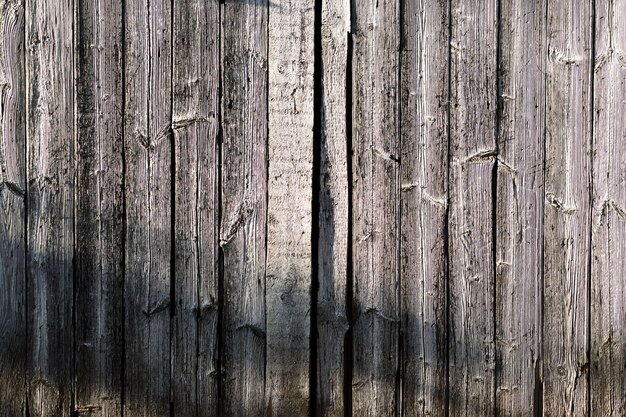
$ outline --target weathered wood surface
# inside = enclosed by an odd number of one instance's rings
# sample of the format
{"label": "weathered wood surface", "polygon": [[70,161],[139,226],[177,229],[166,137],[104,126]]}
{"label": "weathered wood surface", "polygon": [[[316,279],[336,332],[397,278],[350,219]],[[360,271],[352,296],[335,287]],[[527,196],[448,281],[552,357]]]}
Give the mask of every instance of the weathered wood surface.
{"label": "weathered wood surface", "polygon": [[550,4],[547,15],[547,48],[545,57],[547,82],[546,87],[546,108],[544,230],[544,303],[543,326],[543,411],[546,416],[559,415],[575,416],[587,415],[588,349],[588,292],[590,244],[591,140],[591,105],[592,43],[591,38],[592,18],[591,1],[572,2],[558,1]]}
{"label": "weathered wood surface", "polygon": [[25,383],[26,349],[26,306],[25,245],[26,135],[25,101],[26,95],[26,88],[24,30],[24,5],[22,1],[0,1],[0,417],[10,417],[20,415],[25,405],[23,390]]}
{"label": "weathered wood surface", "polygon": [[496,389],[496,416],[510,416],[541,415],[541,360],[543,213],[543,176],[545,116],[546,7],[544,1],[508,0],[501,2],[500,61],[498,144],[495,218],[496,222],[495,237],[495,269]]}
{"label": "weathered wood surface", "polygon": [[309,396],[311,297],[312,259],[311,254],[313,155],[313,127],[314,9],[307,0],[277,0],[269,5],[268,40],[268,176],[266,306],[267,318],[266,387],[267,415],[278,417],[292,415],[307,415],[309,410]]}
{"label": "weathered wood surface", "polygon": [[447,0],[426,3],[405,2],[402,31],[401,60],[401,184],[401,250],[400,254],[402,351],[402,413],[407,416],[427,415],[444,417],[446,408],[446,362],[447,358],[446,321],[446,280],[447,270],[446,247],[447,243],[446,228],[448,201],[448,94],[449,8]]}
{"label": "weathered wood surface", "polygon": [[400,310],[399,295],[399,231],[400,209],[399,199],[400,157],[398,115],[399,84],[399,1],[359,2],[354,5],[352,73],[352,183],[353,191],[352,217],[353,309],[354,331],[353,340],[352,411],[355,416],[393,416],[397,408],[396,390],[398,367]]}
{"label": "weathered wood surface", "polygon": [[71,2],[51,0],[26,0],[25,5],[26,74],[27,80],[26,116],[27,120],[27,256],[27,314],[28,414],[32,417],[49,416],[69,417],[72,411],[73,375],[73,312],[74,190],[74,87],[73,10]]}
{"label": "weathered wood surface", "polygon": [[124,417],[170,416],[170,352],[171,276],[172,154],[172,98],[171,94],[172,52],[171,40],[172,20],[171,0],[153,0],[148,3],[138,0],[126,0],[125,5],[125,113],[124,139],[125,161],[125,283],[124,290],[125,312],[125,368]]}
{"label": "weathered wood surface", "polygon": [[317,314],[316,323],[317,357],[316,415],[327,417],[345,417],[347,405],[344,401],[344,393],[351,387],[346,385],[346,374],[348,346],[349,315],[347,297],[349,293],[348,268],[350,215],[349,211],[348,144],[347,106],[351,105],[347,96],[348,37],[351,29],[349,1],[324,0],[321,7],[320,48],[321,71],[318,95],[320,137],[313,140],[319,142],[319,176],[313,179],[319,186],[319,193],[312,197],[318,201],[319,209],[318,217],[312,220],[318,222],[317,251],[317,284]]}
{"label": "weathered wood surface", "polygon": [[89,0],[75,3],[76,15],[75,38],[79,46],[76,52],[76,142],[75,281],[74,313],[77,318],[75,322],[75,381],[74,406],[77,416],[91,416],[96,412],[102,417],[120,415],[122,406],[122,330],[121,326],[123,303],[123,161],[120,150],[123,146],[122,59],[122,1]]}
{"label": "weathered wood surface", "polygon": [[243,415],[257,416],[265,414],[266,313],[265,293],[267,194],[267,104],[268,4],[266,0],[247,2],[224,2],[222,6],[222,126],[223,136],[221,148],[221,210],[220,243],[223,255],[223,314],[222,335],[223,339],[221,405],[222,415],[235,417]]}
{"label": "weathered wood surface", "polygon": [[174,316],[172,320],[172,416],[188,417],[213,416],[218,413],[218,305],[219,301],[218,262],[218,182],[219,84],[220,80],[219,67],[220,40],[219,35],[219,1],[188,0],[174,2],[173,19],[173,69],[172,81],[173,97],[172,124],[174,147],[174,191],[173,238],[175,243],[174,292]]}
{"label": "weathered wood surface", "polygon": [[595,41],[593,151],[593,194],[591,268],[591,415],[596,416],[626,416],[626,373],[623,366],[626,361],[626,283],[626,185],[625,181],[626,167],[626,0],[610,1],[595,1],[596,36]]}
{"label": "weathered wood surface", "polygon": [[496,142],[497,74],[497,1],[480,2],[462,0],[452,4],[450,45],[451,51],[450,132],[449,205],[449,345],[449,405],[451,414],[469,416],[492,416],[494,412],[494,370],[495,366],[494,319],[494,200],[493,189],[496,179],[495,166],[498,150]]}

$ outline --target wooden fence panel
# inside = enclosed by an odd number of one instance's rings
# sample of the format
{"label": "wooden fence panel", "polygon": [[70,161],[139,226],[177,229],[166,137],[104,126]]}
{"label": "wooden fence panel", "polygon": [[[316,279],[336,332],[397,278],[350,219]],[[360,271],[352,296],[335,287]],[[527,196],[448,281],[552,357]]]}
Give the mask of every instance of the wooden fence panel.
{"label": "wooden fence panel", "polygon": [[593,193],[591,267],[591,416],[626,416],[626,373],[623,368],[626,361],[626,280],[626,182],[626,1],[595,1],[595,25],[596,29],[595,48],[593,151]]}

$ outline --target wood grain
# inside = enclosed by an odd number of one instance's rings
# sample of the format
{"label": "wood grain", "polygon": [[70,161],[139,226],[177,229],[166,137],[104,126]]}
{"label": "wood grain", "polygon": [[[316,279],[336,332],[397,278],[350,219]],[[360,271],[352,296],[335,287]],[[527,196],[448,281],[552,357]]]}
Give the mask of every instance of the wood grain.
{"label": "wood grain", "polygon": [[120,416],[122,407],[122,355],[123,263],[123,161],[121,150],[123,146],[122,63],[122,5],[120,1],[108,2],[91,0],[76,2],[76,91],[77,103],[76,126],[76,225],[75,254],[76,258],[75,299],[75,410],[77,416]]}
{"label": "wood grain", "polygon": [[26,307],[25,242],[26,138],[26,126],[25,109],[26,87],[24,33],[24,5],[22,1],[6,1],[0,1],[0,237],[0,336],[0,408],[0,417],[11,417],[19,415],[23,412],[26,397],[24,392],[26,369]]}
{"label": "wood grain", "polygon": [[222,7],[222,118],[223,140],[221,148],[221,202],[220,246],[223,252],[223,343],[222,412],[224,416],[265,416],[266,303],[265,295],[267,192],[267,104],[268,4],[266,0],[248,2],[223,2]]}
{"label": "wood grain", "polygon": [[127,0],[125,6],[125,37],[126,41],[125,78],[125,128],[124,132],[126,171],[125,182],[126,213],[125,260],[125,372],[124,417],[170,416],[170,293],[172,184],[171,163],[172,118],[171,93],[172,53],[171,38],[172,17],[171,0],[153,0],[147,4],[138,0]]}
{"label": "wood grain", "polygon": [[267,416],[307,415],[309,410],[309,388],[312,262],[311,255],[313,148],[313,107],[314,11],[309,2],[302,0],[279,0],[269,6],[268,99],[268,181],[266,309],[267,313],[267,355],[266,360]]}
{"label": "wood grain", "polygon": [[624,278],[626,271],[626,189],[624,185],[626,170],[626,122],[624,118],[626,111],[626,0],[602,0],[595,2],[595,52],[593,150],[593,195],[591,265],[591,414],[595,416],[621,416],[626,414],[626,394],[623,388],[626,384],[624,365],[626,361],[626,348],[623,342],[626,337],[626,285]]}
{"label": "wood grain", "polygon": [[27,167],[28,229],[27,233],[28,321],[28,413],[31,417],[50,416],[69,417],[71,412],[73,347],[72,316],[74,287],[73,282],[74,218],[74,96],[73,9],[70,1],[39,1],[27,0],[25,4],[26,27],[27,127]]}
{"label": "wood grain", "polygon": [[353,255],[353,283],[354,354],[352,398],[353,414],[361,416],[393,416],[396,408],[396,381],[398,369],[400,305],[399,298],[399,228],[400,211],[398,103],[399,95],[398,75],[399,71],[399,3],[394,1],[377,3],[363,2],[354,5],[353,28],[352,104],[353,124],[352,135],[353,151],[353,205],[352,209],[353,227],[352,247]]}
{"label": "wood grain", "polygon": [[428,415],[444,416],[445,412],[447,344],[446,337],[446,285],[447,261],[445,232],[448,201],[448,93],[449,9],[447,0],[427,3],[406,1],[403,9],[401,63],[401,192],[399,197],[401,202],[401,250],[400,254],[402,315],[402,414],[408,416]]}
{"label": "wood grain", "polygon": [[547,15],[547,42],[546,129],[544,236],[544,310],[543,341],[544,415],[582,416],[587,415],[588,331],[588,278],[590,239],[591,117],[590,109],[591,99],[591,2],[556,1],[550,4]]}
{"label": "wood grain", "polygon": [[451,56],[450,173],[449,256],[450,268],[449,284],[450,290],[449,301],[449,371],[450,415],[469,416],[490,416],[494,414],[494,373],[495,361],[494,330],[494,263],[493,255],[494,173],[497,151],[495,133],[497,90],[497,1],[480,2],[464,0],[453,3],[451,13]]}
{"label": "wood grain", "polygon": [[172,388],[173,416],[215,416],[218,411],[218,271],[218,191],[219,75],[219,3],[215,1],[186,0],[174,2],[173,33],[173,109],[172,124],[174,139],[175,192],[174,211],[175,266],[174,277],[175,313],[172,324]]}
{"label": "wood grain", "polygon": [[496,382],[496,415],[507,416],[541,415],[541,373],[542,273],[544,176],[545,104],[546,11],[544,1],[508,0],[501,2],[500,38],[500,105],[498,139],[495,242],[496,246]]}
{"label": "wood grain", "polygon": [[318,228],[317,255],[318,290],[317,299],[317,382],[317,394],[316,403],[317,415],[328,417],[343,417],[347,408],[344,399],[348,347],[346,337],[349,328],[347,304],[349,227],[348,174],[348,158],[347,105],[347,82],[348,38],[350,29],[350,2],[346,1],[325,0],[322,4],[321,17],[321,52],[320,121],[321,142],[319,160],[320,165],[319,176],[312,179],[319,182],[319,195],[313,197],[319,200]]}

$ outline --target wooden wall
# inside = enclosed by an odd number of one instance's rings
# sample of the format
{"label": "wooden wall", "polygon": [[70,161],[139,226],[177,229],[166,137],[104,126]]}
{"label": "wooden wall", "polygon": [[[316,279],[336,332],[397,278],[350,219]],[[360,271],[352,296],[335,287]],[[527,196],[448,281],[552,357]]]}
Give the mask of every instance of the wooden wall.
{"label": "wooden wall", "polygon": [[419,416],[626,416],[626,0],[0,0],[0,417]]}

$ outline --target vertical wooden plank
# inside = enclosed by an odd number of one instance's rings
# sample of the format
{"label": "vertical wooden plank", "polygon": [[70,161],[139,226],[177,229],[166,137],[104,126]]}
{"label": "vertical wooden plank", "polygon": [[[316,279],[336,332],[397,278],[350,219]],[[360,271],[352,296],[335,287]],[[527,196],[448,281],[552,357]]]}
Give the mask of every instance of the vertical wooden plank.
{"label": "vertical wooden plank", "polygon": [[624,183],[626,170],[626,77],[626,0],[596,0],[595,5],[595,48],[593,168],[593,217],[591,271],[591,361],[591,414],[595,416],[626,416],[626,374],[623,367],[626,362],[626,347],[623,342],[626,338],[626,285],[624,278],[626,270],[626,188]]}
{"label": "vertical wooden plank", "polygon": [[226,1],[222,5],[222,118],[223,140],[221,148],[222,161],[221,188],[222,209],[220,231],[220,245],[223,251],[223,347],[222,412],[224,416],[265,415],[265,367],[266,345],[265,282],[267,191],[267,40],[268,4],[266,0],[249,2]]}
{"label": "vertical wooden plank", "polygon": [[27,54],[26,65],[27,83],[27,117],[28,245],[27,259],[28,293],[28,367],[29,413],[30,417],[49,416],[69,417],[71,413],[73,354],[72,320],[73,294],[74,192],[74,106],[73,6],[71,1],[27,0],[25,5]]}
{"label": "vertical wooden plank", "polygon": [[489,416],[494,415],[494,324],[493,197],[494,165],[497,152],[495,137],[496,103],[497,17],[497,1],[458,0],[452,2],[451,19],[451,101],[450,130],[451,144],[449,238],[450,279],[449,332],[449,365],[450,415]]}
{"label": "vertical wooden plank", "polygon": [[267,315],[267,345],[266,374],[268,416],[307,415],[309,410],[310,327],[312,262],[311,256],[313,128],[314,10],[311,3],[303,0],[279,0],[269,6],[268,99],[268,194],[266,307]]}
{"label": "vertical wooden plank", "polygon": [[76,197],[76,279],[75,314],[77,319],[75,333],[75,409],[78,416],[117,416],[121,414],[122,359],[123,257],[123,163],[121,150],[123,145],[122,100],[122,1],[79,0],[75,2],[77,23],[75,33],[77,57],[76,98],[77,102]]}
{"label": "vertical wooden plank", "polygon": [[26,291],[25,260],[25,192],[26,186],[25,173],[26,148],[25,139],[26,128],[24,115],[26,90],[24,36],[24,6],[22,1],[13,1],[5,0],[0,2],[0,335],[0,416],[9,417],[22,415],[26,397],[25,387],[26,345],[26,314],[25,297]]}
{"label": "vertical wooden plank", "polygon": [[353,414],[361,416],[394,416],[396,405],[396,381],[398,366],[400,306],[399,299],[399,189],[399,119],[398,114],[399,34],[399,1],[382,2],[354,2],[353,93],[353,130],[352,134],[353,170],[353,279],[354,343],[353,384]]}
{"label": "vertical wooden plank", "polygon": [[544,232],[544,364],[543,368],[544,386],[544,415],[587,416],[587,392],[588,282],[590,195],[591,159],[590,87],[591,73],[591,1],[577,2],[562,0],[550,2],[548,9],[547,33],[548,37],[546,101],[546,140]]}
{"label": "vertical wooden plank", "polygon": [[217,325],[218,312],[217,198],[219,83],[219,1],[187,0],[174,2],[173,99],[173,121],[175,168],[175,276],[175,313],[172,324],[172,371],[173,415],[185,417],[217,415],[218,372]]}
{"label": "vertical wooden plank", "polygon": [[448,201],[447,183],[448,163],[448,105],[449,2],[444,0],[427,3],[411,1],[403,2],[401,62],[401,110],[402,114],[401,139],[401,277],[402,311],[402,413],[407,416],[427,415],[444,417],[445,405],[447,346],[446,341],[446,220]]}
{"label": "vertical wooden plank", "polygon": [[543,180],[545,113],[545,85],[546,11],[544,1],[506,0],[501,2],[500,77],[500,114],[497,163],[496,216],[496,399],[497,415],[507,416],[534,415],[540,414],[541,386],[540,374],[541,344],[542,259],[543,241]]}
{"label": "vertical wooden plank", "polygon": [[126,350],[124,415],[128,417],[143,416],[169,416],[170,396],[170,322],[171,184],[171,17],[171,0],[153,0],[147,3],[139,0],[127,0],[125,16],[126,61],[125,76],[125,142],[126,176],[125,180],[126,206],[125,343]]}
{"label": "vertical wooden plank", "polygon": [[346,344],[346,336],[349,326],[346,300],[348,279],[348,231],[350,219],[348,201],[348,160],[347,113],[346,75],[348,52],[347,42],[350,29],[350,1],[323,0],[321,7],[321,57],[320,128],[321,136],[319,177],[313,179],[320,182],[319,195],[313,197],[319,200],[318,231],[318,240],[312,244],[318,245],[317,268],[318,295],[317,300],[317,392],[316,403],[317,415],[328,417],[343,417],[345,413],[344,394]]}

